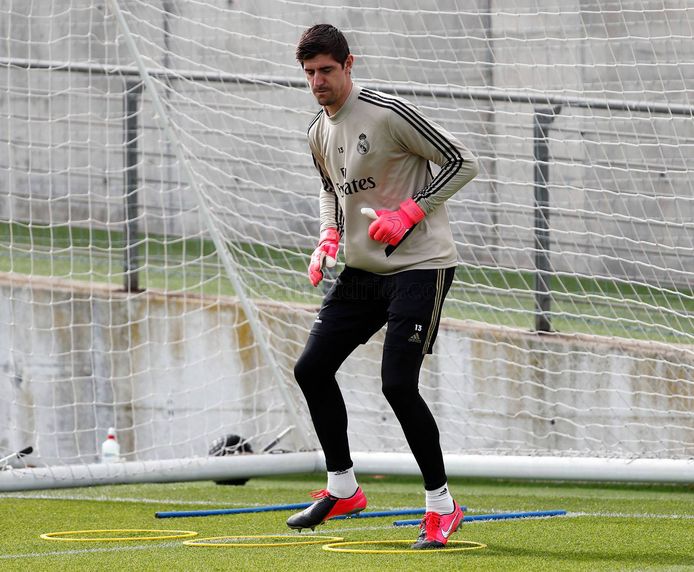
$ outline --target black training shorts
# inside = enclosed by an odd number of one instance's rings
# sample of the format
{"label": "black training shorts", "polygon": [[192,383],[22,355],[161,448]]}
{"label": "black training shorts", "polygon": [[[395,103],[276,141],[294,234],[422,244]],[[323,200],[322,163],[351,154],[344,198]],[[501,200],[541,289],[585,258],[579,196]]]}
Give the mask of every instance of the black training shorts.
{"label": "black training shorts", "polygon": [[431,353],[438,331],[442,306],[453,279],[455,268],[405,271],[390,275],[380,275],[346,266],[326,296],[311,331],[311,335],[326,336],[338,344],[357,346],[364,343],[387,322],[387,329],[384,346],[390,349],[417,351],[423,354]]}

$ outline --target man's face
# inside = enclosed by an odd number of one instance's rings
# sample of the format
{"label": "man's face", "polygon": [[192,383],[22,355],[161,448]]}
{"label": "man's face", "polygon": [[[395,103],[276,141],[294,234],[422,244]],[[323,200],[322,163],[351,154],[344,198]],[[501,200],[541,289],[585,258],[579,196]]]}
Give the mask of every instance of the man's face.
{"label": "man's face", "polygon": [[343,66],[327,54],[320,54],[310,59],[304,60],[303,64],[304,72],[312,92],[320,105],[328,107],[340,105],[344,102],[349,94],[351,83],[350,73],[353,60],[353,55],[349,55]]}

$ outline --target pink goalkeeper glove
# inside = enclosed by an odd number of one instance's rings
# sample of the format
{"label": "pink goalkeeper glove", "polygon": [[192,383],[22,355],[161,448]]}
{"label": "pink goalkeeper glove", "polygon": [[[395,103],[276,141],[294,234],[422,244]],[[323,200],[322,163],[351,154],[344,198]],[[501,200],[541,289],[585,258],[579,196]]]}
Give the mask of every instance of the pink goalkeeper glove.
{"label": "pink goalkeeper glove", "polygon": [[425,218],[425,212],[418,206],[412,198],[410,198],[400,204],[400,209],[393,211],[384,209],[375,211],[376,219],[370,225],[368,230],[370,238],[374,240],[395,246],[401,241],[407,232],[416,224]]}
{"label": "pink goalkeeper glove", "polygon": [[320,235],[319,242],[311,257],[308,272],[309,280],[315,288],[320,283],[323,278],[323,267],[331,268],[336,265],[340,236],[336,229],[332,228],[326,228]]}

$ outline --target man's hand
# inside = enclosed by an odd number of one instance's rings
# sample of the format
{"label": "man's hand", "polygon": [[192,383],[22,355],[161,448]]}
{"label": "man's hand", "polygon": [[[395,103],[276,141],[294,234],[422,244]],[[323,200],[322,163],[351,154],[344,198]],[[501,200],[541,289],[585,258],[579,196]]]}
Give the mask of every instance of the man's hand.
{"label": "man's hand", "polygon": [[318,245],[311,257],[308,272],[309,280],[315,288],[323,278],[323,267],[331,268],[336,265],[340,236],[336,229],[332,228],[327,228],[321,233]]}
{"label": "man's hand", "polygon": [[410,198],[400,204],[400,209],[393,211],[384,209],[375,211],[371,209],[362,209],[362,213],[372,217],[376,216],[375,220],[370,225],[368,230],[370,238],[377,241],[395,246],[402,240],[404,236],[411,228],[425,217],[424,211]]}

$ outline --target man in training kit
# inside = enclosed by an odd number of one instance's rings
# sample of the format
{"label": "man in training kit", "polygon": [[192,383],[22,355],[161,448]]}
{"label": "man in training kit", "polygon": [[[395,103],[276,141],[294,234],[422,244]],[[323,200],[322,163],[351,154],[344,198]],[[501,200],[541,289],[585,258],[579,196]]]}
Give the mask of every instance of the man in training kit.
{"label": "man in training kit", "polygon": [[[305,30],[295,51],[311,89],[321,107],[308,129],[308,142],[323,186],[320,191],[320,238],[307,272],[314,287],[323,279],[323,268],[335,266],[340,238],[344,239],[345,267],[324,300],[305,347],[295,367],[295,377],[305,397],[325,457],[328,474],[326,490],[315,492],[316,503],[289,518],[286,524],[293,529],[312,528],[335,516],[358,513],[368,504],[355,478],[347,436],[347,411],[335,375],[342,362],[356,349],[387,323],[381,368],[382,390],[398,419],[423,476],[427,507],[414,548],[442,548],[462,521],[463,512],[448,490],[437,424],[418,390],[419,372],[425,355],[431,353],[438,329],[443,301],[453,279],[457,256],[444,202],[478,174],[477,160],[454,136],[427,119],[407,100],[361,87],[351,81],[353,59],[344,35],[332,25],[320,24]],[[441,167],[434,177],[429,162]]]}

